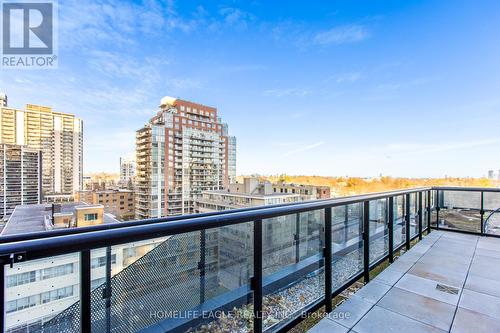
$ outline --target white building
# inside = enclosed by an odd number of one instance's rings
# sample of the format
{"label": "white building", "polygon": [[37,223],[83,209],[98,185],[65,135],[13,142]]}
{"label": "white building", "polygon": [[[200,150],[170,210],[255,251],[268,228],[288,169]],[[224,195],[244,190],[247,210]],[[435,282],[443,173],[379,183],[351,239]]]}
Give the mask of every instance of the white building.
{"label": "white building", "polygon": [[[38,331],[42,325],[79,300],[79,279],[80,273],[79,252],[65,255],[17,263],[11,268],[5,265],[5,307],[6,319],[5,328],[7,333],[30,332]],[[30,231],[40,231],[47,230],[51,213],[50,205],[31,205],[29,206],[18,206],[2,232],[0,237]],[[111,276],[114,276],[143,255],[167,239],[163,237],[155,239],[113,246],[111,250]],[[106,247],[91,251],[91,285],[93,289],[105,283],[106,275]],[[68,215],[70,211],[76,213],[75,208],[82,207],[94,208],[94,206],[87,206],[80,203],[62,205],[62,212],[53,214],[59,216]],[[118,221],[108,214],[104,214],[102,223],[117,223]]]}
{"label": "white building", "polygon": [[[24,110],[12,108],[7,106],[0,106],[0,142],[6,144],[14,144],[36,149],[42,151],[42,191],[44,197],[56,200],[58,196],[65,197],[70,197],[78,190],[82,189],[83,161],[83,121],[71,114],[53,111],[51,107],[27,104]],[[7,98],[1,103],[6,104]]]}
{"label": "white building", "polygon": [[122,156],[124,157],[120,157],[120,179],[119,181],[121,186],[127,186],[135,181],[136,167],[136,163],[135,156]]}

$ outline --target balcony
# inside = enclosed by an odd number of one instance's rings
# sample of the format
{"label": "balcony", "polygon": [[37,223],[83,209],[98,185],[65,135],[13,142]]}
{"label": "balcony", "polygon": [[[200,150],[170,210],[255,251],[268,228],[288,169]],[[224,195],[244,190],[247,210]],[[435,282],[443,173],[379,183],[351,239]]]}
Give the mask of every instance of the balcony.
{"label": "balcony", "polygon": [[310,333],[327,332],[469,332],[500,332],[499,310],[500,302],[500,239],[448,232],[436,231],[426,237],[345,302],[309,331]]}
{"label": "balcony", "polygon": [[[329,315],[312,328],[312,332],[381,331],[457,331],[477,325],[473,331],[496,331],[500,317],[496,276],[500,276],[500,241],[497,234],[497,209],[500,205],[500,189],[440,188],[416,189],[349,197],[165,218],[0,237],[0,254],[3,283],[1,323],[6,332],[211,332],[286,332],[309,316],[321,314],[322,308]],[[336,309],[333,301],[350,287],[364,283],[365,287]],[[373,274],[387,265],[386,269],[373,279]],[[339,320],[347,312],[349,321]]]}

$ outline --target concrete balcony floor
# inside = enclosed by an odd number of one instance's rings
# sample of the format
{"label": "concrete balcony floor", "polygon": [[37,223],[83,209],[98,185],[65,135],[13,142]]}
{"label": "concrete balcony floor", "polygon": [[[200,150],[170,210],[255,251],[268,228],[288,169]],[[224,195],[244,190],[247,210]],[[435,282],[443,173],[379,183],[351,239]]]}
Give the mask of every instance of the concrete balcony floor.
{"label": "concrete balcony floor", "polygon": [[308,333],[330,332],[355,332],[359,333],[374,332],[442,332],[465,333],[500,332],[500,239],[468,235],[443,231],[433,231],[397,260],[374,279],[312,328]]}

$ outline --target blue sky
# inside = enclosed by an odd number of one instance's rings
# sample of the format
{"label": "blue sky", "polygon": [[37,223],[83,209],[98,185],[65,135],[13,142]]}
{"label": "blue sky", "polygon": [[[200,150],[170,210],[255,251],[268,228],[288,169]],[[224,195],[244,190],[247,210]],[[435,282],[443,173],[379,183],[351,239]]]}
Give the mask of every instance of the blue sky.
{"label": "blue sky", "polygon": [[59,68],[55,70],[4,70],[0,72],[0,89],[8,93],[10,106],[22,107],[26,102],[48,105],[57,110],[76,114],[84,120],[85,132],[84,168],[86,172],[106,171],[117,172],[119,156],[134,151],[134,133],[156,112],[161,96],[170,95],[217,107],[238,142],[238,173],[374,176],[380,175],[424,177],[455,176],[484,176],[488,169],[500,169],[500,1],[479,1],[440,0],[432,1],[243,1],[202,2],[186,1],[80,1],[59,1]]}

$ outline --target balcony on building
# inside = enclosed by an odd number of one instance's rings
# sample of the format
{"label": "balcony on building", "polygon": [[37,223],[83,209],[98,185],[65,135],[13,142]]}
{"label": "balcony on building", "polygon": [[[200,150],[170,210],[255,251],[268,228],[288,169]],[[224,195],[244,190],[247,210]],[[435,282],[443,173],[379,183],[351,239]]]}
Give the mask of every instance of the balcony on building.
{"label": "balcony on building", "polygon": [[[118,223],[97,223],[101,213],[79,213],[83,208],[75,207],[73,215],[64,211],[55,213],[43,205],[38,205],[36,216],[30,210],[14,212],[15,223],[8,222],[0,237],[0,250],[3,310],[0,316],[3,332],[289,332],[420,332],[499,332],[500,326],[500,189],[483,188],[429,187],[362,195],[229,210]],[[23,222],[38,226],[34,233],[21,233]],[[68,228],[76,222],[86,226]]]}

